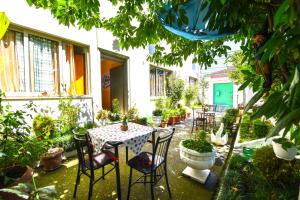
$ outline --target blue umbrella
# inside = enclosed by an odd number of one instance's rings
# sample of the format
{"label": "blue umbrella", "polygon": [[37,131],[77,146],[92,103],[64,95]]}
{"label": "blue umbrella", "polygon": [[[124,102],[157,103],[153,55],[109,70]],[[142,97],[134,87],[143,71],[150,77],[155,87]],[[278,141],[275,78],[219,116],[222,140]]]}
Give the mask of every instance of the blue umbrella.
{"label": "blue umbrella", "polygon": [[[186,2],[179,4],[177,12],[175,11],[171,2],[168,3],[163,7],[162,12],[156,12],[162,24],[166,29],[175,34],[183,37],[187,39],[195,41],[196,40],[212,40],[226,36],[232,34],[236,32],[236,30],[225,31],[215,30],[210,30],[208,27],[209,20],[204,20],[209,8],[209,3],[204,7],[202,8],[203,4],[205,0],[190,0]],[[180,10],[184,10],[188,19],[188,23],[186,24],[182,23],[178,23],[179,15]],[[170,11],[176,20],[173,20],[171,24],[168,24],[166,18]],[[224,29],[228,28],[226,23],[224,23]]]}

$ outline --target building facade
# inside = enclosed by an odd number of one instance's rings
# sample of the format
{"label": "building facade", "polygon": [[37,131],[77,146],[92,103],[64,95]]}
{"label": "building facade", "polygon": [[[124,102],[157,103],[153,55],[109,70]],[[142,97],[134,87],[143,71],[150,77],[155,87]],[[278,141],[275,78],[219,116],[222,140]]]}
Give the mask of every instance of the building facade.
{"label": "building facade", "polygon": [[180,78],[185,80],[186,85],[197,82],[198,74],[198,66],[192,63],[191,59],[187,60],[183,67],[167,66],[158,66],[147,61],[147,56],[154,52],[155,46],[149,44],[149,48],[130,49],[126,51],[120,49],[117,39],[109,32],[102,29],[93,29],[89,31],[61,25],[53,18],[48,10],[38,9],[29,6],[25,0],[14,0],[10,1],[0,1],[0,7],[6,14],[11,22],[8,30],[0,42],[0,74],[1,90],[6,93],[6,101],[14,107],[19,108],[30,101],[41,106],[51,107],[55,116],[58,102],[63,97],[70,96],[79,103],[84,111],[83,120],[91,120],[93,113],[102,108],[110,109],[112,100],[117,97],[124,112],[135,104],[142,116],[150,115],[154,107],[153,100],[165,96],[166,84],[166,77],[172,74],[177,74]]}

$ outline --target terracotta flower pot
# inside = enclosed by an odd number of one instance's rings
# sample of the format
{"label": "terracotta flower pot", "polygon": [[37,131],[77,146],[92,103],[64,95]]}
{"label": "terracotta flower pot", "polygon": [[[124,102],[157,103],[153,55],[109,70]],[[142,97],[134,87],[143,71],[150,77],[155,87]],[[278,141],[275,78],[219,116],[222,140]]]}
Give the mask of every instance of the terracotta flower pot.
{"label": "terracotta flower pot", "polygon": [[121,125],[120,127],[122,131],[127,131],[128,130],[128,126],[126,125]]}
{"label": "terracotta flower pot", "polygon": [[[6,170],[6,175],[11,176],[14,178],[18,174],[22,175],[18,178],[11,184],[5,187],[10,187],[18,185],[20,183],[32,183],[33,169],[29,167],[16,166],[12,166]],[[19,197],[16,195],[12,193],[0,192],[0,196],[2,199],[17,200],[24,200],[24,198]],[[1,186],[0,184],[0,188],[4,188],[4,186]]]}
{"label": "terracotta flower pot", "polygon": [[161,121],[160,127],[165,128],[167,126],[167,122],[165,121]]}
{"label": "terracotta flower pot", "polygon": [[43,167],[43,170],[47,171],[51,171],[56,169],[60,167],[62,162],[62,158],[63,150],[62,148],[53,148],[55,149],[50,149],[41,159],[41,163]]}

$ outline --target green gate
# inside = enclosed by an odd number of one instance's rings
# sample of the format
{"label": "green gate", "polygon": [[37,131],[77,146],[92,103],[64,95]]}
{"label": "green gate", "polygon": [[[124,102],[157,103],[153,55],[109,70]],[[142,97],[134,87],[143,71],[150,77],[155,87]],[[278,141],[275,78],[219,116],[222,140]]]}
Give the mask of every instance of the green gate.
{"label": "green gate", "polygon": [[231,82],[229,83],[215,83],[213,87],[214,88],[214,92],[213,99],[214,105],[226,105],[230,107],[234,106],[233,105],[233,83]]}

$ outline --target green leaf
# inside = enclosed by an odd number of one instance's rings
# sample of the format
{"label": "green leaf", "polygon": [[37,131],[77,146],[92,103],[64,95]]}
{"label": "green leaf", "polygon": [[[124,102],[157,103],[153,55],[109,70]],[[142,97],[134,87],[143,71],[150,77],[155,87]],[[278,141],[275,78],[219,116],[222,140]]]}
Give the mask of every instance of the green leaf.
{"label": "green leaf", "polygon": [[[272,116],[276,114],[280,106],[279,105],[283,97],[281,92],[276,92],[272,94],[271,94],[263,105],[252,115],[251,119],[253,120],[259,118],[264,115],[266,118],[270,118]],[[275,105],[277,106],[274,106]]]}
{"label": "green leaf", "polygon": [[223,6],[226,2],[226,0],[220,0]]}
{"label": "green leaf", "polygon": [[268,136],[269,137],[276,135],[284,128],[288,127],[289,126],[293,123],[298,123],[300,119],[300,108],[297,109],[292,111],[286,115],[276,123],[275,127],[273,128]]}
{"label": "green leaf", "polygon": [[239,91],[243,90],[249,85],[251,81],[250,80],[246,80],[238,89]]}
{"label": "green leaf", "polygon": [[263,96],[264,92],[264,90],[262,89],[256,93],[251,99],[246,106],[244,112],[245,113],[251,108],[252,108],[253,105]]}

